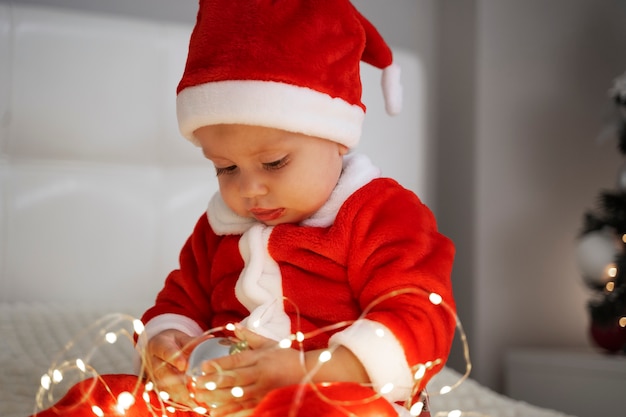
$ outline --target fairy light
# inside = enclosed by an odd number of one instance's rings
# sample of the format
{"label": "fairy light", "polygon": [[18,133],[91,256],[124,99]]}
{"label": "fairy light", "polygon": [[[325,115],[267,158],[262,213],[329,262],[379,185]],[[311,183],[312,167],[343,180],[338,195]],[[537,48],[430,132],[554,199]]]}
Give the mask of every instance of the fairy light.
{"label": "fairy light", "polygon": [[624,316],[619,319],[618,323],[620,327],[625,328],[626,326],[626,316]]}
{"label": "fairy light", "polygon": [[112,332],[108,332],[105,336],[105,339],[109,344],[113,344],[117,342],[117,336],[116,334]]}
{"label": "fairy light", "polygon": [[244,389],[238,386],[236,386],[231,389],[231,395],[236,398],[239,398],[243,397],[244,393]]}
{"label": "fairy light", "polygon": [[135,397],[129,392],[125,391],[125,392],[120,393],[117,399],[117,403],[116,407],[117,411],[121,414],[124,414],[135,402]]}
{"label": "fairy light", "polygon": [[[442,308],[455,319],[463,345],[466,362],[466,373],[460,377],[455,384],[447,385],[433,395],[447,394],[467,378],[471,367],[465,334],[453,308],[447,305],[440,294],[412,288],[391,291],[373,301],[363,312],[359,319],[334,323],[307,333],[297,331],[277,344],[282,348],[292,348],[295,340],[299,343],[324,333],[340,330],[351,325],[355,321],[366,316],[376,305],[396,296],[411,293],[421,295],[433,305]],[[145,417],[167,417],[168,413],[174,414],[180,410],[194,413],[200,416],[208,417],[206,408],[198,406],[194,408],[171,401],[168,391],[157,390],[153,383],[149,381],[143,382],[138,380],[135,392],[124,392],[118,396],[116,409],[121,415],[138,401],[143,400],[149,411]],[[133,334],[142,335],[145,331],[142,321],[120,314],[108,316],[105,326],[96,327],[104,321],[100,321],[91,327],[91,332],[97,327],[98,333],[90,340],[96,345],[116,343],[120,337],[125,337],[134,345]],[[428,394],[416,390],[423,385],[424,379],[442,363],[442,359],[436,358],[412,367],[413,379],[413,387],[399,387],[403,389],[409,388],[413,390],[410,399],[406,403],[411,416],[418,416],[422,414]],[[63,380],[63,373],[74,366],[84,373],[89,369],[97,378],[98,374],[83,358],[67,361],[62,361],[61,365],[53,365],[47,373],[41,377],[41,386],[38,396],[38,406],[41,407],[43,397],[48,401],[55,400],[52,391],[48,392],[54,384]],[[391,392],[397,388],[391,383],[387,383],[370,397],[356,400],[344,401],[325,397],[322,393],[318,392],[321,401],[338,406],[365,404],[369,401]],[[302,383],[308,383],[321,366],[332,358],[332,347],[319,354],[317,365],[307,371]],[[238,325],[229,323],[224,326],[206,331],[201,337],[226,331],[236,331]],[[472,416],[481,415],[476,413],[463,413],[458,410],[446,412],[448,417]],[[233,387],[230,394],[235,398],[241,398],[245,395],[242,387]],[[387,328],[379,327],[373,330],[373,337],[386,337]],[[201,387],[211,391],[217,389],[217,382],[208,382]],[[100,417],[105,415],[97,404],[92,409],[93,414]],[[130,332],[125,329],[114,329],[113,326],[121,323],[133,328]],[[619,322],[621,327],[626,327],[626,317],[622,317]],[[422,395],[420,401],[412,403],[418,394]],[[192,379],[189,383],[190,389],[196,389]],[[71,343],[66,346],[66,353],[73,347]],[[86,359],[91,359],[94,351],[90,351]],[[155,399],[159,404],[150,405]],[[250,327],[256,327],[258,323],[254,322]],[[446,414],[438,412],[437,417]],[[155,396],[150,395],[154,390]],[[295,312],[299,311],[295,305]],[[303,354],[301,344],[299,348]]]}
{"label": "fairy light", "polygon": [[380,393],[384,395],[385,394],[387,394],[393,391],[394,388],[394,384],[392,383],[387,383],[380,389]]}
{"label": "fairy light", "polygon": [[104,415],[104,413],[102,409],[96,405],[93,405],[91,408],[93,414],[99,417],[103,417]]}
{"label": "fairy light", "polygon": [[56,369],[55,369],[52,374],[52,380],[54,383],[58,383],[62,381],[63,379],[63,374],[60,370]]}
{"label": "fairy light", "polygon": [[614,278],[617,276],[617,266],[616,268],[615,264],[612,264],[607,267],[607,271],[606,272],[609,277]]}
{"label": "fairy light", "polygon": [[429,299],[431,303],[435,305],[439,305],[443,302],[443,298],[439,294],[435,293],[432,293],[429,295]]}
{"label": "fairy light", "polygon": [[52,382],[50,376],[47,374],[46,374],[41,377],[41,387],[43,387],[46,391],[50,389],[51,383]]}
{"label": "fairy light", "polygon": [[615,286],[615,282],[614,281],[610,281],[605,284],[605,288],[607,292],[611,292],[614,291]]}
{"label": "fairy light", "polygon": [[137,319],[134,319],[132,323],[134,332],[138,335],[144,334],[143,333],[145,329],[144,325],[142,321]]}
{"label": "fairy light", "polygon": [[419,416],[422,412],[424,407],[424,403],[422,401],[418,401],[410,408],[409,412],[411,416]]}
{"label": "fairy light", "polygon": [[321,352],[318,358],[319,362],[321,363],[325,363],[329,361],[332,357],[332,353],[328,350],[323,350],[325,351]]}

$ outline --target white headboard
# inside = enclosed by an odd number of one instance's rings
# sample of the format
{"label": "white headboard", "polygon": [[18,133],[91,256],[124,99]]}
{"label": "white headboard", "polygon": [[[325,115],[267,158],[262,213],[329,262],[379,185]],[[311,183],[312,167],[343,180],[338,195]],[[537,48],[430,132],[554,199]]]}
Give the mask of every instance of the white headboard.
{"label": "white headboard", "polygon": [[[197,149],[179,136],[175,116],[175,88],[183,69],[191,26],[50,8],[0,3],[0,301],[47,301],[112,305],[150,305],[168,272],[177,265],[178,252],[217,186],[212,168]],[[406,106],[402,115],[393,119],[384,114],[379,83],[380,71],[364,66],[364,101],[369,106],[362,148],[387,173],[425,198],[427,149],[424,128],[424,97],[423,74],[416,57],[396,50],[397,60],[402,64]]]}

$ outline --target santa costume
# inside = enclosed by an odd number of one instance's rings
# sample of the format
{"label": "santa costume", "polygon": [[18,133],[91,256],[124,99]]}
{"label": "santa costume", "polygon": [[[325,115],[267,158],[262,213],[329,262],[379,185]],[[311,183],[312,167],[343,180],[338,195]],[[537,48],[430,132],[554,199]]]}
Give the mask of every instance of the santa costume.
{"label": "santa costume", "polygon": [[[302,223],[271,226],[239,216],[226,205],[219,192],[214,195],[181,252],[179,268],[170,274],[154,305],[143,316],[146,340],[166,329],[176,329],[194,337],[235,322],[277,342],[298,334],[316,334],[301,341],[301,349],[308,350],[344,345],[361,361],[371,381],[371,387],[349,384],[286,387],[272,393],[255,409],[254,416],[378,416],[419,415],[408,411],[431,376],[443,367],[451,345],[456,323],[450,277],[454,253],[453,243],[438,232],[434,216],[415,194],[386,177],[362,154],[345,155],[342,174],[327,203]],[[244,124],[275,128],[331,140],[353,149],[358,143],[366,107],[361,102],[360,60],[383,69],[383,91],[388,113],[395,114],[402,107],[398,72],[391,51],[375,28],[346,0],[201,0],[196,24],[190,40],[187,64],[177,92],[177,114],[182,135],[195,143],[194,130],[213,124]],[[83,416],[72,399],[85,397],[79,385],[64,400],[39,416]],[[125,384],[133,384],[133,376],[105,376],[102,381],[111,397]],[[350,407],[333,406],[333,401],[351,400],[376,396],[377,400],[357,402]],[[416,369],[427,368],[426,374],[415,379]],[[292,404],[297,396],[299,403],[294,415]]]}

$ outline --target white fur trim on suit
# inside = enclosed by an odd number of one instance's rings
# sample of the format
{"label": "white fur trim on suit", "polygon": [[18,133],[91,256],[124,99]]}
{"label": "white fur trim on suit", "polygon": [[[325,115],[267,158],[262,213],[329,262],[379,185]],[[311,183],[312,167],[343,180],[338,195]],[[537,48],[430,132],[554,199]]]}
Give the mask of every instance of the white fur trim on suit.
{"label": "white fur trim on suit", "polygon": [[197,140],[194,136],[194,131],[203,126],[219,124],[241,124],[271,127],[327,139],[340,143],[352,148],[359,143],[365,112],[359,105],[352,105],[345,101],[311,89],[278,82],[249,80],[229,80],[202,84],[186,88],[177,94],[177,113],[179,128],[183,136],[197,144]]}
{"label": "white fur trim on suit", "polygon": [[289,336],[291,332],[291,322],[283,307],[282,277],[279,266],[271,257],[267,249],[269,240],[273,227],[257,223],[244,233],[239,242],[239,249],[245,264],[236,284],[235,291],[238,300],[250,311],[250,315],[241,324],[268,338],[279,341]]}
{"label": "white fur trim on suit", "polygon": [[412,374],[401,344],[389,329],[380,323],[365,319],[359,319],[344,330],[333,335],[330,340],[330,345],[342,345],[349,349],[360,361],[366,370],[375,390],[379,391],[384,386],[389,383],[393,384],[394,388],[390,393],[383,395],[386,399],[393,402],[398,401],[403,401],[409,398],[413,384]]}

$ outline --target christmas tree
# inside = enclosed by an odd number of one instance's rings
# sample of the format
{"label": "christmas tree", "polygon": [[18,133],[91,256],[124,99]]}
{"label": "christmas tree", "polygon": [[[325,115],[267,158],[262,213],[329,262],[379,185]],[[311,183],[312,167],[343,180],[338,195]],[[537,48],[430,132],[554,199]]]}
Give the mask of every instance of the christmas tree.
{"label": "christmas tree", "polygon": [[[578,243],[578,260],[584,281],[593,293],[587,304],[590,321],[590,335],[595,344],[608,352],[626,354],[626,164],[619,172],[616,189],[601,192],[596,210],[585,213],[583,226]],[[626,72],[616,80],[609,92],[615,108],[616,122],[610,128],[617,138],[619,152],[626,157]]]}

